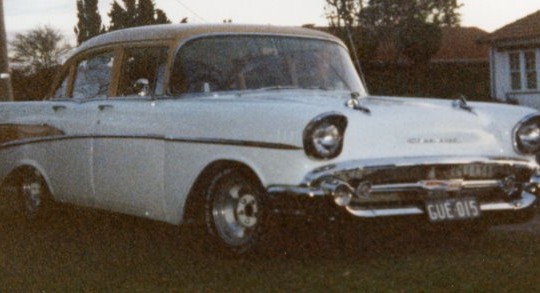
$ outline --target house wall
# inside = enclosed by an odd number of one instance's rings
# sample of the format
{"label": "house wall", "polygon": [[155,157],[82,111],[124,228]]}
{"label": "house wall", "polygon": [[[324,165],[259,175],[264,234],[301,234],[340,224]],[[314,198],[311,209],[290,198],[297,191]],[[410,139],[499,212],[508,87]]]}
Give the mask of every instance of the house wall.
{"label": "house wall", "polygon": [[[490,67],[491,73],[491,93],[494,99],[500,101],[514,103],[535,108],[540,110],[540,76],[539,72],[540,66],[540,47],[517,47],[515,48],[510,47],[506,48],[492,48],[490,54],[491,63]],[[535,60],[536,88],[529,89],[527,85],[527,73],[524,52],[534,52]],[[520,77],[521,89],[512,89],[510,61],[510,54],[519,54]]]}

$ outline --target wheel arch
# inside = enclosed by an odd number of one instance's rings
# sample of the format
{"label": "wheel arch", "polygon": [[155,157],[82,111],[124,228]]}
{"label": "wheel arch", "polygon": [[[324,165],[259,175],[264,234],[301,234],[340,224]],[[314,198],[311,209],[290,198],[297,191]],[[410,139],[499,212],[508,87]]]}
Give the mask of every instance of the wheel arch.
{"label": "wheel arch", "polygon": [[256,182],[259,186],[263,186],[262,182],[255,170],[248,165],[239,161],[233,160],[217,160],[207,165],[198,175],[188,194],[187,200],[184,206],[183,217],[185,221],[189,222],[198,219],[202,214],[201,208],[204,201],[204,190],[211,182],[214,176],[226,169],[233,169],[241,171],[245,175]]}
{"label": "wheel arch", "polygon": [[54,194],[48,177],[45,172],[43,167],[38,164],[34,161],[27,160],[23,160],[9,171],[9,173],[4,177],[0,183],[0,186],[3,188],[13,185],[21,176],[28,172],[37,172],[43,179],[45,183],[49,193],[51,196]]}

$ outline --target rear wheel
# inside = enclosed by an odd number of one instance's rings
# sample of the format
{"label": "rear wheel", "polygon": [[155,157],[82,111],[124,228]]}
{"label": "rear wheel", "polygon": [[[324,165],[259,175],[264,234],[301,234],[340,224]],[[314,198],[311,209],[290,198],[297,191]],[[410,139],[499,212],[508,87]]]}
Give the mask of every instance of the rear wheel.
{"label": "rear wheel", "polygon": [[219,250],[226,251],[235,255],[239,255],[252,251],[259,243],[263,230],[263,190],[257,179],[237,169],[227,169],[214,176],[206,192],[205,199],[205,217],[206,227],[209,233],[211,243],[215,244]]}
{"label": "rear wheel", "polygon": [[49,192],[46,182],[37,170],[33,169],[26,169],[18,173],[15,182],[16,199],[18,207],[18,213],[27,220],[33,220],[42,217],[45,213],[46,207],[49,203],[50,199]]}

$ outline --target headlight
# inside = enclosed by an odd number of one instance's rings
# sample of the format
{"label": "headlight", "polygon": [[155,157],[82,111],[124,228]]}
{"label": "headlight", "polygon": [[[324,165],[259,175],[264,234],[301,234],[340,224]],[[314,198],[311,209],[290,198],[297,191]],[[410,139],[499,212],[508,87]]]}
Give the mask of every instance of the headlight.
{"label": "headlight", "polygon": [[347,119],[341,114],[332,112],[323,114],[312,120],[304,130],[304,139],[303,137],[305,151],[308,156],[317,159],[331,159],[337,157],[341,152],[343,145],[343,140],[345,129],[347,125]]}
{"label": "headlight", "polygon": [[535,114],[528,116],[521,121],[516,127],[514,133],[514,137],[516,149],[520,152],[524,154],[535,154],[540,152],[540,115]]}

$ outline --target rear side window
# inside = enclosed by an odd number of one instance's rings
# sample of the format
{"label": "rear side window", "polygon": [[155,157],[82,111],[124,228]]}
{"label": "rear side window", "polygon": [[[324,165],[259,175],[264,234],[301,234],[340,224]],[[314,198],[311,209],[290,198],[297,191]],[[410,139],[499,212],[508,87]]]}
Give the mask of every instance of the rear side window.
{"label": "rear side window", "polygon": [[166,69],[167,55],[168,49],[164,47],[141,47],[126,49],[124,57],[118,91],[119,96],[138,95],[140,90],[136,84],[138,80],[144,79],[147,80],[151,91],[156,95],[163,95],[163,85]]}
{"label": "rear side window", "polygon": [[114,60],[114,52],[107,52],[92,56],[79,62],[77,66],[73,92],[73,98],[78,100],[92,98],[105,98],[108,94],[110,85]]}

